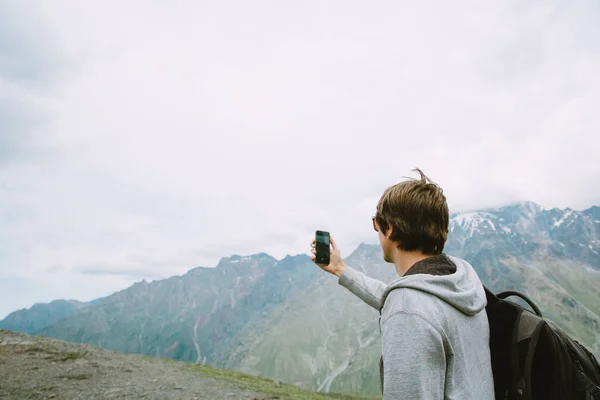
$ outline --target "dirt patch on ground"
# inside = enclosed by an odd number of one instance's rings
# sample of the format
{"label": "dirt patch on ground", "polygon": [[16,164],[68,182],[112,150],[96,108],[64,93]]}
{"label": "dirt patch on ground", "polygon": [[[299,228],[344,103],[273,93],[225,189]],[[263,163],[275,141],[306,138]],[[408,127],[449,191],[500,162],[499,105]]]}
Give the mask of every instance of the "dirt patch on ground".
{"label": "dirt patch on ground", "polygon": [[0,399],[79,399],[83,400],[106,399],[198,399],[257,399],[264,400],[278,398],[275,396],[253,392],[233,383],[203,376],[184,367],[184,363],[114,352],[88,345],[84,345],[0,330]]}

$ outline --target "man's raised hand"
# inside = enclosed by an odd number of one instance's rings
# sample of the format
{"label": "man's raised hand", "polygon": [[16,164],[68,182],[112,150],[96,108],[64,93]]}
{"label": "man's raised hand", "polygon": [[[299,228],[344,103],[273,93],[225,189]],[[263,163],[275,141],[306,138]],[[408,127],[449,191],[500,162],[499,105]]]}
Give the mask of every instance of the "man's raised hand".
{"label": "man's raised hand", "polygon": [[328,265],[316,263],[316,242],[313,238],[311,245],[311,253],[312,251],[311,260],[316,264],[323,270],[336,276],[340,277],[346,268],[346,266],[342,259],[341,253],[334,240],[330,235],[330,262]]}

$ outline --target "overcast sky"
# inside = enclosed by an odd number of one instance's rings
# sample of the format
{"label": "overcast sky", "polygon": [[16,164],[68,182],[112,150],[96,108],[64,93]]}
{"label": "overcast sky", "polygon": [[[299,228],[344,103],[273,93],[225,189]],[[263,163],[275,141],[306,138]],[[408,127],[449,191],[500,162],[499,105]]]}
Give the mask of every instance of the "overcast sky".
{"label": "overcast sky", "polygon": [[156,279],[183,273],[194,266],[214,266],[222,256],[266,252],[276,257],[307,252],[315,229],[331,230],[347,256],[360,242],[377,243],[370,220],[381,192],[419,167],[445,189],[452,212],[530,200],[544,206],[581,209],[600,204],[600,2],[593,0],[551,1],[288,1],[21,1],[0,0],[0,318],[16,309],[57,298],[88,300],[120,290],[141,279]]}

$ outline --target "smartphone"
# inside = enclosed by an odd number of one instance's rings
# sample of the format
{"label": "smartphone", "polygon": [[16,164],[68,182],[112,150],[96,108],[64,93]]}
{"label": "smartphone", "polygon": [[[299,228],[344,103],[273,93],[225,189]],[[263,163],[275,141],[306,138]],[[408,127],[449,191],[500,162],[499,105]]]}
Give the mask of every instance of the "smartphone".
{"label": "smartphone", "polygon": [[317,230],[316,233],[316,255],[315,262],[318,264],[328,265],[330,262],[330,236],[329,232]]}

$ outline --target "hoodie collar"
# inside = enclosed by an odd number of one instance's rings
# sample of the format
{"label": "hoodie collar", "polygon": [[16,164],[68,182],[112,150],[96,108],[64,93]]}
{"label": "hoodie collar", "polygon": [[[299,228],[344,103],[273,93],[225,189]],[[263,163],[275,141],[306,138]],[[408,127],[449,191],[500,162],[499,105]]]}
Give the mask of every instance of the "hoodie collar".
{"label": "hoodie collar", "polygon": [[487,303],[483,286],[477,274],[471,265],[465,260],[443,254],[429,257],[414,264],[403,276],[396,279],[389,284],[382,295],[382,304],[384,304],[391,290],[402,288],[412,289],[429,293],[443,300],[467,315],[474,315],[484,309]]}
{"label": "hoodie collar", "polygon": [[456,265],[444,254],[438,254],[426,258],[417,262],[407,270],[403,276],[406,276],[418,274],[424,274],[440,276],[452,274],[456,272]]}

